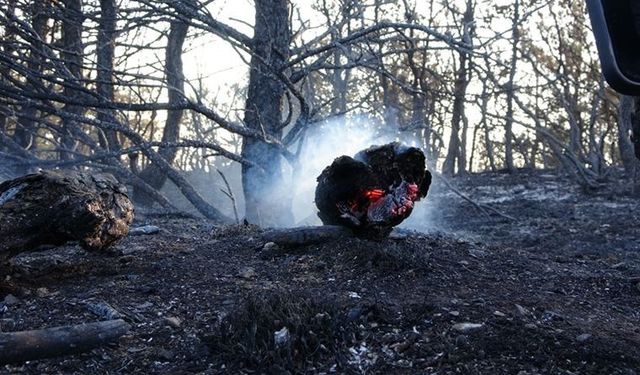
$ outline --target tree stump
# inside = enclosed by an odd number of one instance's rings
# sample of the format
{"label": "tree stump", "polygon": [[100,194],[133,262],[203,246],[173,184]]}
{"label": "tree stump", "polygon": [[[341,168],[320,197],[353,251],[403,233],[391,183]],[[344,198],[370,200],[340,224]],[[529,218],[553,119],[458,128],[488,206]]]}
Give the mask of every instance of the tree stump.
{"label": "tree stump", "polygon": [[0,183],[0,260],[6,259],[24,251],[32,250],[42,245],[60,245],[76,239],[85,250],[102,250],[127,235],[134,213],[133,205],[127,195],[126,188],[112,176],[107,174],[93,174],[75,171],[43,171],[38,173],[28,175]]}

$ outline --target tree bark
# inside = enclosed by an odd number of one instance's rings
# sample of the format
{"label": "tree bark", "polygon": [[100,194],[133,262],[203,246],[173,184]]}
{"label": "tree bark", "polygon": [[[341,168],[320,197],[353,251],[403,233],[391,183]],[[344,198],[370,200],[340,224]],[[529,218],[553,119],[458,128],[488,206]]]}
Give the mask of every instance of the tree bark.
{"label": "tree bark", "polygon": [[514,6],[514,12],[512,22],[512,37],[511,39],[512,47],[509,74],[509,80],[507,84],[507,107],[505,129],[505,167],[508,172],[513,172],[515,169],[513,159],[513,113],[514,115],[513,105],[515,92],[514,87],[514,83],[517,66],[517,59],[518,45],[520,38],[519,26],[520,18],[520,1],[516,0]]}
{"label": "tree bark", "polygon": [[[115,0],[100,0],[100,6],[101,14],[98,28],[97,49],[96,53],[97,57],[97,67],[96,90],[101,99],[109,102],[113,101],[114,93],[114,89],[113,85],[114,75],[113,69],[114,65],[114,57],[116,33],[117,5]],[[105,133],[105,139],[100,139],[102,147],[108,150],[118,150],[120,147],[116,132],[108,129]],[[103,108],[98,109],[97,118],[101,121],[115,122],[115,114],[112,109]]]}
{"label": "tree bark", "polygon": [[633,176],[637,162],[634,156],[634,146],[629,136],[632,130],[634,113],[634,97],[624,95],[621,96],[618,108],[618,146],[623,166],[625,170],[625,174],[629,177]]}
{"label": "tree bark", "polygon": [[[83,64],[83,46],[82,33],[84,16],[82,12],[82,0],[65,0],[64,17],[62,28],[62,42],[63,48],[62,57],[65,66],[73,78],[64,88],[64,95],[77,101],[81,100],[81,95],[75,87],[82,86]],[[61,149],[60,154],[61,160],[68,160],[72,158],[71,151],[75,150],[77,141],[75,135],[78,130],[79,125],[74,119],[66,117],[62,119]],[[71,114],[78,115],[82,115],[84,111],[82,107],[74,104],[65,104],[65,111]]]}
{"label": "tree bark", "polygon": [[[184,74],[182,64],[182,51],[189,27],[189,25],[181,20],[172,21],[170,27],[166,50],[165,69],[165,75],[167,82],[169,101],[169,105],[179,105],[184,99]],[[162,142],[173,143],[177,142],[180,138],[180,127],[184,110],[180,109],[175,110],[169,110],[162,134]],[[152,163],[139,174],[144,181],[155,189],[161,189],[167,180],[167,176],[156,163]],[[178,149],[174,147],[164,147],[157,152],[171,165],[175,159]],[[136,189],[134,194],[136,201],[149,206],[153,204],[153,200],[141,190]]]}
{"label": "tree bark", "polygon": [[[451,133],[447,155],[443,167],[443,174],[452,176],[455,172],[456,161],[464,156],[464,154],[461,149],[460,133],[462,120],[464,115],[466,90],[469,83],[469,55],[465,52],[460,52],[459,59],[459,64],[454,89],[454,99],[452,112],[451,129]],[[466,9],[463,18],[463,38],[466,42],[470,43],[473,37],[473,6],[472,1],[468,0]],[[463,167],[464,163],[458,162],[459,167]],[[459,170],[459,172],[464,172],[464,170]]]}
{"label": "tree bark", "polygon": [[[171,105],[178,105],[184,101],[184,77],[182,57],[183,48],[186,38],[188,30],[188,24],[180,20],[171,22],[166,49],[165,72],[168,90],[168,103]],[[182,109],[176,110],[169,110],[163,131],[162,142],[171,143],[179,142],[180,134],[180,129],[183,113]],[[151,186],[156,189],[161,189],[166,182],[167,176],[155,163],[151,163],[147,168],[141,172],[140,177]],[[164,147],[157,152],[170,164],[174,162],[177,152],[177,148],[169,147]],[[135,190],[135,199],[145,205],[151,205],[154,201],[140,190]]]}
{"label": "tree bark", "polygon": [[113,320],[76,325],[64,326],[39,330],[0,333],[0,365],[16,363],[77,353],[81,353],[115,341],[130,330],[130,325],[121,319]]}
{"label": "tree bark", "polygon": [[[33,148],[32,141],[36,126],[36,121],[34,120],[37,116],[38,112],[35,106],[28,100],[21,105],[20,111],[22,115],[18,117],[17,124],[13,137],[14,141],[24,149]],[[30,7],[31,23],[33,30],[41,39],[45,39],[45,36],[47,27],[49,6],[47,1],[35,0]],[[30,44],[29,58],[27,62],[29,70],[36,72],[42,72],[41,58],[36,46]],[[35,76],[29,76],[27,79],[27,86],[32,89],[36,89],[40,84]],[[15,172],[19,174],[26,172],[25,168],[15,168]]]}
{"label": "tree bark", "polygon": [[[248,94],[245,107],[244,120],[246,126],[278,139],[282,139],[282,130],[280,125],[282,120],[282,99],[285,92],[285,86],[276,75],[288,61],[291,36],[289,21],[288,2],[284,0],[255,0],[256,11],[253,44],[253,55],[251,61]],[[285,180],[283,169],[283,157],[277,148],[260,139],[245,136],[242,147],[242,157],[255,163],[258,167],[242,164],[242,178],[246,209],[246,219],[251,222],[269,226],[291,223],[292,219],[290,200],[281,198],[273,186],[280,186]]]}
{"label": "tree bark", "polygon": [[631,138],[634,148],[636,158],[640,159],[640,97],[634,97],[634,107],[632,118],[631,129],[632,133]]}
{"label": "tree bark", "polygon": [[110,175],[92,174],[79,172],[44,171],[3,182],[0,187],[0,259],[6,259],[20,252],[34,249],[44,244],[61,245],[68,241],[77,240],[84,249],[91,250],[102,250],[127,235],[133,216],[133,206],[126,194],[126,188]]}

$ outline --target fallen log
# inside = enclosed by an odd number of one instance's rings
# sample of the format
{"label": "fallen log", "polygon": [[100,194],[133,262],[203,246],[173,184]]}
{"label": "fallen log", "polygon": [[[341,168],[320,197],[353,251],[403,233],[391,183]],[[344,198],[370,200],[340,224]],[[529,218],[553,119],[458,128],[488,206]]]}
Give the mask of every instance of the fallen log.
{"label": "fallen log", "polygon": [[68,241],[78,241],[82,247],[88,250],[101,250],[127,235],[133,216],[133,205],[127,195],[126,188],[109,174],[93,174],[75,171],[44,171],[0,183],[0,261],[24,251],[32,250],[42,245],[61,245]]}
{"label": "fallen log", "polygon": [[121,319],[58,327],[39,330],[0,333],[0,365],[54,357],[85,352],[115,341],[130,330],[130,325]]}
{"label": "fallen log", "polygon": [[274,229],[262,233],[262,239],[266,242],[272,242],[280,246],[287,247],[293,247],[321,243],[331,240],[353,237],[355,236],[354,232],[347,228],[342,226],[326,225],[322,226],[309,226],[292,228]]}

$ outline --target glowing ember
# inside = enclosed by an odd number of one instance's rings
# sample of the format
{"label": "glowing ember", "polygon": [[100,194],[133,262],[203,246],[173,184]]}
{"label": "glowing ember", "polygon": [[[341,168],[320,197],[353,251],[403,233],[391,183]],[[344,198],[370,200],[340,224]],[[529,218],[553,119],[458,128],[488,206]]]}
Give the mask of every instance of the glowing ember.
{"label": "glowing ember", "polygon": [[316,189],[316,204],[319,210],[319,216],[325,224],[349,226],[363,235],[387,235],[393,226],[397,225],[411,214],[415,202],[426,196],[431,180],[431,174],[426,170],[424,154],[418,148],[406,147],[396,143],[373,147],[360,152],[353,157],[343,156],[336,158],[332,164],[326,168],[318,178],[318,185]]}
{"label": "glowing ember", "polygon": [[385,191],[381,189],[372,189],[374,190],[369,190],[364,192],[363,195],[371,201],[375,202],[376,201],[381,198],[385,195]]}

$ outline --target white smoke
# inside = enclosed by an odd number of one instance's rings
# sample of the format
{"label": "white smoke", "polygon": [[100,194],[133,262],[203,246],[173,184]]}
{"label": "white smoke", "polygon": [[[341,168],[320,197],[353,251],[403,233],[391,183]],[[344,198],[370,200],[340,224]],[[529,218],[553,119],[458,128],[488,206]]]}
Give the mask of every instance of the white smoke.
{"label": "white smoke", "polygon": [[[416,146],[415,141],[401,138],[397,133],[381,133],[375,123],[370,118],[362,117],[340,117],[320,124],[311,129],[306,136],[300,154],[298,163],[293,172],[293,183],[290,189],[281,189],[282,194],[291,198],[295,225],[321,225],[314,201],[317,178],[325,167],[331,164],[335,158],[344,155],[352,156],[359,151],[374,145],[379,145],[391,142],[398,141],[411,146]],[[429,220],[431,216],[429,211],[428,198],[417,203],[413,213],[407,223],[408,227],[418,230],[430,228]]]}

